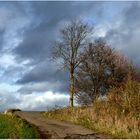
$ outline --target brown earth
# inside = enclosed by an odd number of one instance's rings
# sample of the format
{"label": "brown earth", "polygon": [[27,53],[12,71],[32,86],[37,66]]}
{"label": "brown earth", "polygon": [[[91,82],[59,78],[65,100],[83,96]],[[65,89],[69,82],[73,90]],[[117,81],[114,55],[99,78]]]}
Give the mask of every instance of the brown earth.
{"label": "brown earth", "polygon": [[76,125],[71,123],[60,121],[53,120],[47,119],[42,116],[40,112],[29,112],[17,111],[14,113],[20,117],[33,125],[37,128],[40,135],[40,138],[49,139],[104,139],[111,138],[111,137],[104,134],[99,134],[97,133],[92,130],[85,128],[79,125]]}

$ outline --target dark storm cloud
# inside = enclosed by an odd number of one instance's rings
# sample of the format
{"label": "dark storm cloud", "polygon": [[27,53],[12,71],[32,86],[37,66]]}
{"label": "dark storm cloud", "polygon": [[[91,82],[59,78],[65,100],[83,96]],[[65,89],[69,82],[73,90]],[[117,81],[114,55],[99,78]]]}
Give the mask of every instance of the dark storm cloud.
{"label": "dark storm cloud", "polygon": [[0,32],[0,51],[2,49],[3,45],[3,38],[5,30],[3,29],[1,29]]}
{"label": "dark storm cloud", "polygon": [[140,3],[138,2],[133,2],[134,3],[130,3],[132,4],[123,10],[123,11],[117,20],[120,20],[120,25],[118,27],[110,29],[107,33],[105,37],[112,45],[112,46],[116,48],[120,48],[123,53],[127,55],[129,58],[133,60],[136,65],[140,68],[140,64],[139,63],[140,59],[139,55],[140,49],[139,41],[140,31]]}
{"label": "dark storm cloud", "polygon": [[37,82],[43,82],[47,80],[48,81],[53,82],[58,80],[62,82],[67,80],[67,78],[68,78],[66,73],[63,71],[59,69],[57,69],[55,65],[52,65],[54,64],[50,62],[52,61],[45,61],[47,62],[43,62],[35,66],[36,67],[29,72],[23,76],[23,78],[18,80],[17,82],[21,84],[29,83],[32,82],[32,83]]}
{"label": "dark storm cloud", "polygon": [[[31,94],[33,92],[43,92],[48,90],[49,91],[64,93],[68,91],[68,76],[67,72],[63,72],[65,71],[58,69],[60,68],[56,68],[56,64],[55,66],[51,61],[45,61],[47,62],[43,62],[35,66],[35,68],[30,71],[29,71],[22,77],[17,81],[17,84],[21,84],[24,86],[18,90],[20,91],[18,92],[22,93]],[[30,85],[31,82],[31,87]]]}
{"label": "dark storm cloud", "polygon": [[39,82],[32,84],[24,85],[17,91],[21,94],[25,94],[23,95],[27,94],[38,93],[42,93],[48,91],[50,91],[54,93],[58,93],[62,94],[63,93],[67,94],[68,90],[68,86],[62,82],[58,81],[51,82],[49,81],[47,82]]}
{"label": "dark storm cloud", "polygon": [[140,19],[140,2],[136,2],[132,3],[132,4],[129,8],[124,11],[124,18],[123,22],[126,23],[126,26],[131,28],[136,29],[134,28],[140,25],[140,21],[139,23]]}
{"label": "dark storm cloud", "polygon": [[[31,20],[29,25],[21,29],[23,30],[22,35],[22,41],[18,45],[18,46],[13,49],[13,53],[16,58],[16,62],[20,63],[26,60],[29,60],[29,62],[26,66],[26,72],[21,75],[15,83],[23,85],[25,86],[18,91],[26,93],[28,88],[31,94],[37,88],[26,87],[26,84],[31,84],[35,85],[36,83],[49,82],[55,86],[48,88],[48,90],[63,92],[67,91],[68,83],[68,73],[60,70],[56,67],[54,63],[50,62],[49,59],[51,56],[52,42],[57,39],[60,27],[62,28],[63,23],[70,20],[81,19],[86,19],[86,21],[91,22],[95,21],[96,23],[107,20],[111,21],[112,17],[115,22],[115,17],[111,16],[114,14],[106,15],[105,14],[108,6],[115,5],[115,3],[97,2],[48,2],[46,1],[42,2],[28,2],[16,3],[14,8],[17,12],[21,9],[21,13],[27,16]],[[132,44],[133,40],[136,40],[136,30],[135,29],[139,28],[139,18],[140,20],[139,13],[139,5],[136,3],[130,3],[130,6],[126,6],[120,14],[118,20],[122,23],[116,28],[113,27],[107,31],[105,38],[110,42],[111,42],[112,46],[117,48],[122,47],[125,52],[133,57],[135,56],[137,60],[136,54],[137,52],[130,53],[132,48],[133,47],[128,46]],[[59,87],[56,88],[55,85],[55,81],[59,81]],[[120,3],[116,3],[118,8]],[[28,67],[34,67],[30,70]],[[125,43],[129,41],[129,45]],[[43,91],[47,90],[47,89],[43,88]],[[138,45],[136,43],[135,47]],[[37,90],[40,91],[40,89]]]}
{"label": "dark storm cloud", "polygon": [[36,62],[37,61],[41,61],[41,60],[46,58],[50,53],[50,49],[49,47],[50,43],[49,40],[54,37],[55,37],[55,34],[53,34],[52,35],[53,29],[51,33],[50,31],[51,29],[49,24],[51,24],[48,22],[41,22],[40,24],[33,28],[32,27],[25,32],[24,34],[24,38],[21,44],[18,46],[13,50],[14,52],[17,56],[17,58],[22,60],[29,59]]}
{"label": "dark storm cloud", "polygon": [[64,21],[78,19],[84,14],[88,13],[88,11],[92,8],[98,9],[96,7],[96,2],[92,3],[93,2],[31,2],[29,3],[31,8],[30,13],[32,13],[32,17],[33,16],[31,25],[28,30],[26,30],[23,36],[24,38],[21,44],[20,43],[14,51],[16,55],[17,53],[18,59],[30,59],[33,61],[39,61],[44,58],[50,54],[50,50],[51,42],[56,38],[57,38],[58,31],[60,28],[60,24]]}
{"label": "dark storm cloud", "polygon": [[140,54],[139,56],[140,48],[139,44],[140,28],[140,2],[97,2],[93,1],[87,2],[76,2],[72,1],[66,2],[67,1],[59,2],[40,1],[32,2],[21,1],[19,2],[0,2],[0,73],[0,103],[1,109],[9,107],[17,107],[22,109],[35,110],[45,110],[47,106],[62,105],[68,104],[68,94],[64,94],[68,92],[69,78],[69,73],[61,68],[50,60],[52,46],[52,42],[58,39],[59,35],[59,31],[67,21],[80,19],[94,25],[95,32],[93,36],[96,38],[103,37],[114,47],[122,51],[140,67]]}
{"label": "dark storm cloud", "polygon": [[99,3],[101,7],[102,5],[102,3],[96,2],[73,2],[67,1],[69,2],[61,1],[57,1],[49,2],[51,1],[47,2],[47,1],[45,2],[31,2],[31,4],[33,8],[33,10],[32,10],[35,15],[37,15],[44,20],[48,19],[48,20],[52,19],[56,19],[60,21],[66,19],[75,19],[82,14],[90,12],[89,11],[89,10],[94,8],[96,13],[98,12],[99,8],[98,9]]}
{"label": "dark storm cloud", "polygon": [[[40,83],[46,81],[51,83],[53,85],[57,84],[54,82],[57,81],[60,83],[58,87],[53,86],[49,88],[49,85],[47,89],[55,92],[59,92],[63,93],[68,91],[68,73],[61,70],[56,67],[54,63],[50,62],[49,59],[45,59],[51,57],[51,52],[52,42],[57,39],[59,29],[62,28],[61,25],[63,22],[67,21],[81,18],[84,14],[88,14],[89,10],[95,9],[95,13],[101,15],[100,8],[97,7],[98,3],[94,2],[30,2],[30,8],[31,6],[30,12],[32,16],[32,20],[33,20],[29,28],[24,32],[23,36],[23,40],[12,52],[16,55],[17,61],[20,61],[28,59],[30,60],[30,65],[34,65],[34,68],[30,71],[29,71],[23,75],[25,76],[19,78],[19,80],[15,83],[22,84],[33,83],[31,84]],[[25,93],[31,93],[36,89],[33,89],[29,87],[27,89],[25,86],[19,90],[20,92]]]}

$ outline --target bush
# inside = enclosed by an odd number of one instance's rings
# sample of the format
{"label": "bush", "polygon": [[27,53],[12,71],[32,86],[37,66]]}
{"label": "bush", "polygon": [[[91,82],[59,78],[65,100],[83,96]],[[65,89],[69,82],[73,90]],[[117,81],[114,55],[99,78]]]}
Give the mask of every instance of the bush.
{"label": "bush", "polygon": [[111,89],[109,93],[108,94],[109,101],[111,105],[111,106],[115,106],[124,113],[126,114],[124,115],[130,114],[128,113],[133,113],[135,115],[139,113],[140,111],[140,83],[132,80],[130,79],[128,79],[121,87],[117,88],[115,88]]}

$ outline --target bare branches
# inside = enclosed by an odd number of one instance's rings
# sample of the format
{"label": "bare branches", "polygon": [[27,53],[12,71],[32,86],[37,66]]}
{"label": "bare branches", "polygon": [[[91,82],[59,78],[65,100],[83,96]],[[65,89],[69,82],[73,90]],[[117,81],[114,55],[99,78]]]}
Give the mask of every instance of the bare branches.
{"label": "bare branches", "polygon": [[80,64],[82,59],[79,57],[81,52],[86,44],[86,41],[88,36],[91,31],[91,29],[88,25],[83,23],[84,22],[78,21],[72,21],[65,27],[60,31],[61,35],[61,37],[60,41],[55,42],[53,55],[55,60],[56,59],[61,58],[63,61],[63,66],[69,70],[70,74],[70,92],[71,98],[70,96],[71,106],[73,106],[73,96],[75,92],[75,70]]}
{"label": "bare branches", "polygon": [[[85,99],[87,105],[87,100],[89,100],[89,103],[93,102],[96,97],[97,96],[105,94],[112,86],[118,87],[122,82],[124,82],[130,73],[134,74],[133,68],[134,69],[133,65],[122,55],[113,49],[109,47],[106,43],[100,40],[97,41],[94,42],[96,43],[90,43],[89,45],[81,55],[81,57],[84,61],[79,65],[77,75],[77,92],[76,96],[78,102],[83,104],[83,96],[89,99]],[[87,96],[84,96],[86,92]]]}
{"label": "bare branches", "polygon": [[80,21],[74,21],[76,22],[72,22],[65,27],[60,31],[61,35],[61,40],[57,42],[56,42],[54,46],[55,46],[54,51],[55,52],[54,55],[56,59],[59,57],[63,58],[64,61],[67,61],[67,63],[69,66],[71,62],[74,65],[78,65],[80,64],[78,59],[79,53],[82,49],[85,44],[88,35],[91,31],[91,28],[86,24],[85,24]]}

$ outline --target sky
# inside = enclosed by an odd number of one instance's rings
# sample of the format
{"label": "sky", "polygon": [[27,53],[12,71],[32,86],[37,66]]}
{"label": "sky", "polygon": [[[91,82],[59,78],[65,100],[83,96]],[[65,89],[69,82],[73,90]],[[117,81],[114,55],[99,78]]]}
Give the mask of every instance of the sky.
{"label": "sky", "polygon": [[68,72],[63,70],[57,63],[51,61],[52,43],[59,37],[59,30],[63,28],[66,22],[79,19],[92,25],[94,28],[92,36],[93,40],[99,37],[103,38],[113,47],[124,53],[128,58],[132,60],[138,69],[140,69],[140,54],[139,56],[140,48],[140,1],[134,2],[121,2],[123,1],[116,2],[94,1],[85,2],[63,1],[64,2],[56,1],[34,1],[26,1],[4,2],[0,1],[0,112],[7,108],[19,108],[23,110],[46,110],[58,106],[67,106],[69,102],[68,86],[69,82],[69,77]]}

